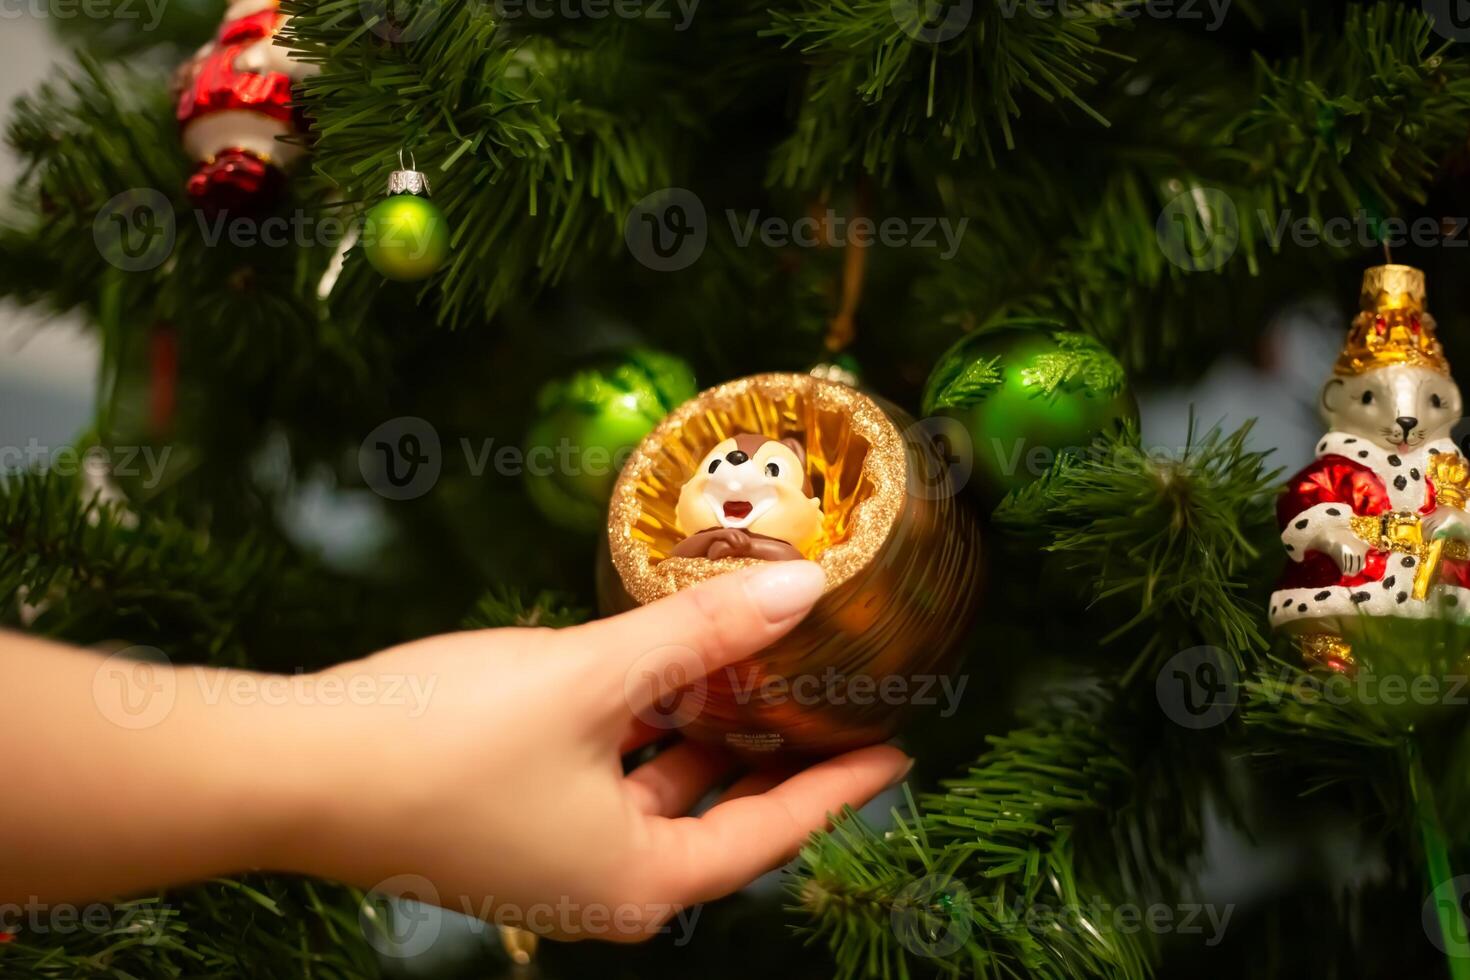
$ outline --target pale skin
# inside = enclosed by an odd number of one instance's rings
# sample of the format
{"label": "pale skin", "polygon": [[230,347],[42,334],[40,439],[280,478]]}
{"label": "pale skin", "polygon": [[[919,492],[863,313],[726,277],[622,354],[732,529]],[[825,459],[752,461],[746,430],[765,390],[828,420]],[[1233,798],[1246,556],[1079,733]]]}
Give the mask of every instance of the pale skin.
{"label": "pale skin", "polygon": [[[549,935],[637,942],[655,933],[678,909],[723,896],[785,861],[843,805],[859,806],[904,776],[912,762],[893,746],[871,746],[801,770],[743,775],[701,817],[686,816],[698,801],[737,770],[731,757],[684,741],[624,775],[623,754],[669,733],[653,725],[651,677],[696,678],[754,654],[795,626],[822,591],[822,570],[810,562],[780,562],[731,573],[639,610],[579,627],[462,632],[420,640],[315,674],[285,679],[209,668],[154,668],[132,682],[126,669],[113,679],[102,655],[0,632],[0,737],[12,747],[0,794],[0,833],[10,844],[0,865],[0,903],[54,903],[101,899],[257,869],[301,873],[373,888],[391,879],[427,880],[444,906],[493,916],[547,903],[602,911],[596,931],[559,917]],[[159,717],[124,713],[144,689],[172,693]],[[621,925],[607,925],[608,907],[620,908]]]}

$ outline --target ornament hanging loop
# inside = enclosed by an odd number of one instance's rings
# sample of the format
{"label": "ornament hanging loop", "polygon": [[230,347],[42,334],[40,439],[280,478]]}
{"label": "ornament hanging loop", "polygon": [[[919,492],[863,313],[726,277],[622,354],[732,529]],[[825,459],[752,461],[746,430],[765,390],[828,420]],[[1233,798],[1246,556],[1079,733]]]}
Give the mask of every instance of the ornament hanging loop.
{"label": "ornament hanging loop", "polygon": [[426,197],[432,195],[428,176],[418,170],[414,152],[409,150],[409,164],[405,167],[404,158],[404,149],[400,148],[398,152],[399,169],[392,172],[389,177],[387,191],[390,196],[395,196],[407,194]]}

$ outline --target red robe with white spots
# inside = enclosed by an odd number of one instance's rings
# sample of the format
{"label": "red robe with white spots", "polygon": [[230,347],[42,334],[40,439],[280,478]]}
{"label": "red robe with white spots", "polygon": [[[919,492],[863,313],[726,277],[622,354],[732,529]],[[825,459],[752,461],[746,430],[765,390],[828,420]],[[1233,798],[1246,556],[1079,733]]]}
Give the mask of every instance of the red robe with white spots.
{"label": "red robe with white spots", "polygon": [[1427,461],[1435,454],[1457,452],[1453,442],[1445,438],[1400,454],[1382,448],[1367,438],[1344,432],[1331,432],[1319,442],[1316,461],[1291,479],[1279,499],[1277,508],[1284,546],[1291,559],[1270,601],[1270,624],[1297,632],[1340,632],[1342,624],[1362,614],[1420,618],[1443,614],[1446,606],[1458,606],[1470,613],[1470,562],[1444,560],[1425,601],[1413,599],[1412,590],[1418,560],[1406,554],[1369,550],[1361,572],[1344,576],[1328,549],[1332,532],[1349,531],[1349,517],[1407,510],[1425,516],[1435,509],[1435,489],[1425,474]]}

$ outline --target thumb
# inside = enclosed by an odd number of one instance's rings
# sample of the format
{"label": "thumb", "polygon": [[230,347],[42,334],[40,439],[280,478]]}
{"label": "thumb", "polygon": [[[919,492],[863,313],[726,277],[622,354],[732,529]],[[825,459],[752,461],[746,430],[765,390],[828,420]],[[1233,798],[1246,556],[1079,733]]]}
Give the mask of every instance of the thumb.
{"label": "thumb", "polygon": [[[609,667],[619,698],[634,715],[643,717],[648,708],[682,687],[702,681],[709,673],[753,655],[786,633],[806,615],[825,589],[826,579],[820,566],[810,561],[768,562],[725,574],[638,609],[568,631],[563,634]],[[660,727],[675,727],[680,722],[661,715]]]}

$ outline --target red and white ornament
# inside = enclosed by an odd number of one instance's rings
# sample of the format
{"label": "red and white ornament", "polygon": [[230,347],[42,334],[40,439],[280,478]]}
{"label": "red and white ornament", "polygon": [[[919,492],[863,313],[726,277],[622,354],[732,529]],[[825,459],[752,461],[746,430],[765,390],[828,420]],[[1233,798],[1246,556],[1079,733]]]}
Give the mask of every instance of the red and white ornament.
{"label": "red and white ornament", "polygon": [[284,189],[285,171],[305,152],[301,146],[280,139],[300,131],[291,100],[291,85],[315,71],[315,67],[289,59],[288,50],[274,39],[288,18],[278,11],[278,0],[232,0],[216,37],[179,70],[177,112],[184,151],[199,164],[188,182],[188,193],[195,206],[211,212],[259,210],[270,206]]}

